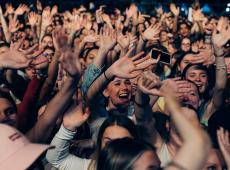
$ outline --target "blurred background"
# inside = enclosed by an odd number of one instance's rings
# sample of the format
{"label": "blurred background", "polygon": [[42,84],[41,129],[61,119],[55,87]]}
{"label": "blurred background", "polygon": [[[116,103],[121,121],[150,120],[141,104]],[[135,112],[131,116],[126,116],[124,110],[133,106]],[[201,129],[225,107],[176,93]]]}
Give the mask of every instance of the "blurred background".
{"label": "blurred background", "polygon": [[[132,3],[137,3],[139,10],[143,12],[141,13],[145,13],[154,14],[152,9],[162,6],[165,11],[169,10],[169,3],[174,3],[178,6],[180,7],[182,13],[186,15],[188,11],[188,7],[190,7],[193,3],[194,5],[194,0],[183,0],[185,1],[177,0],[93,0],[41,0],[43,6],[50,5],[59,4],[59,11],[63,11],[67,9],[73,8],[73,6],[79,7],[82,4],[89,8],[89,6],[90,2],[92,7],[97,7],[101,5],[102,4],[107,4],[107,8],[112,11],[116,7],[122,10],[129,6],[128,5]],[[199,0],[201,9],[202,7],[202,12],[208,14],[214,14],[218,15],[223,14],[229,16],[230,16],[230,0]],[[15,6],[21,3],[25,3],[32,6],[33,8],[33,4],[35,4],[36,0],[0,0],[0,4],[1,4],[3,8],[6,3],[12,3],[14,7]]]}

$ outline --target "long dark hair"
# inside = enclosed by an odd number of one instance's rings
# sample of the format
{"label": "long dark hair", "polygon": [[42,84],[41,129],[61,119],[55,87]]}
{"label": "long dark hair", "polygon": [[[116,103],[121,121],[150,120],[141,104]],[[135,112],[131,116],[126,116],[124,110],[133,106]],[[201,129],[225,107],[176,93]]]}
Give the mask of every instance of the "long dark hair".
{"label": "long dark hair", "polygon": [[[122,139],[117,139],[110,142],[101,152],[98,159],[97,164],[97,170],[132,170],[135,163],[141,156],[144,152],[149,151],[153,151],[151,152],[155,153],[155,149],[151,145],[146,143],[146,142],[133,139],[129,138],[124,138]],[[160,162],[157,156],[156,155],[156,160],[157,158],[159,163],[156,163],[156,169],[160,168],[159,167]]]}
{"label": "long dark hair", "polygon": [[101,149],[103,135],[105,131],[108,127],[116,125],[122,127],[126,129],[134,139],[138,139],[139,138],[138,135],[135,124],[128,118],[126,116],[114,115],[110,115],[102,124],[99,130],[98,136],[97,139],[97,146],[95,151],[92,157],[93,157],[94,161],[91,161],[91,162],[88,169],[90,170],[92,169],[96,169],[96,160],[98,160],[98,158],[102,148]]}
{"label": "long dark hair", "polygon": [[135,124],[128,118],[126,116],[112,115],[104,121],[100,128],[97,139],[97,144],[96,155],[97,157],[100,151],[101,151],[102,139],[103,135],[105,131],[108,127],[116,125],[124,128],[130,133],[133,138],[138,138],[138,135]]}

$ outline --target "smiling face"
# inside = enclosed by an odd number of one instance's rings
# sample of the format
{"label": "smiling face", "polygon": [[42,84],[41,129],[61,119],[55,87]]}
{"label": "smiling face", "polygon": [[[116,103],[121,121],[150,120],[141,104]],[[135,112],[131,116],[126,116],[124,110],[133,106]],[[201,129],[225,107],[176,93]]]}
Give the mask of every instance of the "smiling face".
{"label": "smiling face", "polygon": [[128,106],[130,102],[131,98],[132,88],[130,80],[126,79],[117,78],[117,77],[112,81],[110,82],[106,88],[103,93],[104,95],[108,100],[108,105],[109,109],[124,108]]}
{"label": "smiling face", "polygon": [[190,50],[191,44],[190,39],[188,38],[183,38],[181,44],[181,48],[184,52],[188,52]]}
{"label": "smiling face", "polygon": [[189,68],[186,73],[186,76],[185,76],[187,80],[189,80],[193,82],[198,86],[199,90],[200,93],[204,93],[207,88],[208,84],[208,79],[207,72],[204,70],[199,70],[194,68],[194,66],[193,66]]}

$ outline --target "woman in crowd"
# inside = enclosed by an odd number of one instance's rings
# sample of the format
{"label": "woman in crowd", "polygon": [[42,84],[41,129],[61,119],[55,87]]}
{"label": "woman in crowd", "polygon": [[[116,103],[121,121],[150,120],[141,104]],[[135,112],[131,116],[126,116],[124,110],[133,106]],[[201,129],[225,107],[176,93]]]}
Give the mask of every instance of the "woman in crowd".
{"label": "woman in crowd", "polygon": [[[99,153],[107,144],[111,140],[125,137],[132,138],[127,140],[135,143],[137,138],[148,142],[156,148],[156,152],[148,145],[133,154],[133,161],[137,163],[140,156],[149,151],[154,155],[154,166],[172,168],[189,169],[201,169],[206,166],[204,157],[210,160],[215,157],[217,152],[208,153],[209,147],[209,140],[204,132],[200,128],[198,116],[202,123],[209,127],[207,122],[214,112],[218,113],[228,99],[223,94],[228,80],[225,61],[225,57],[229,57],[229,51],[230,27],[228,18],[223,16],[215,17],[204,15],[201,10],[198,2],[193,4],[187,18],[174,3],[169,5],[170,12],[163,11],[163,6],[149,12],[146,8],[139,8],[139,4],[132,3],[128,6],[119,6],[119,4],[99,5],[95,3],[90,3],[89,8],[83,5],[61,12],[56,4],[43,7],[39,0],[32,6],[21,4],[16,8],[11,4],[6,4],[5,8],[0,8],[0,117],[0,123],[8,124],[15,127],[28,137],[31,142],[49,143],[50,138],[57,149],[48,152],[47,159],[52,165],[61,169],[95,169],[102,166],[101,163],[97,163]],[[89,147],[94,150],[90,160],[83,159],[84,151],[77,156],[69,153],[70,141],[85,139],[92,141]],[[155,127],[160,125],[155,118],[152,108],[166,115],[167,121],[164,125],[164,131],[157,131]],[[88,143],[82,140],[77,147],[78,151]],[[129,166],[135,169],[134,163],[130,162]],[[136,126],[141,132],[137,137]],[[124,156],[129,153],[122,150]],[[224,155],[227,164],[229,159]],[[165,141],[161,136],[167,136]],[[158,134],[166,131],[167,134]],[[222,147],[221,152],[226,153]],[[202,145],[207,141],[207,146]],[[192,159],[187,155],[193,155]],[[178,122],[179,118],[184,121]],[[177,110],[181,115],[175,113]],[[158,51],[156,56],[154,51]],[[120,149],[116,150],[120,153]]]}

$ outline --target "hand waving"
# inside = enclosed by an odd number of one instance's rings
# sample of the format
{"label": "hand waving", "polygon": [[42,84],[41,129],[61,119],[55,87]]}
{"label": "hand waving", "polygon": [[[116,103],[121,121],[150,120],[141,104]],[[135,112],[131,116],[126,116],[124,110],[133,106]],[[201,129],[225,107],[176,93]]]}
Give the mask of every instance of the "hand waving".
{"label": "hand waving", "polygon": [[65,114],[63,119],[63,123],[64,127],[72,131],[76,131],[77,128],[84,124],[87,120],[90,114],[83,111],[82,105],[81,103],[78,105],[73,104],[67,111]]}
{"label": "hand waving", "polygon": [[174,16],[179,16],[180,10],[180,8],[179,7],[175,7],[177,6],[173,3],[170,4],[170,9]]}
{"label": "hand waving", "polygon": [[222,127],[218,130],[217,131],[217,137],[220,149],[223,155],[228,167],[229,170],[230,167],[230,146],[229,137],[229,133],[226,129],[226,132]]}
{"label": "hand waving", "polygon": [[226,44],[227,42],[230,38],[230,26],[228,22],[228,19],[224,17],[221,17],[218,22],[217,28],[213,31],[212,37],[212,41],[214,46],[215,47],[219,48]]}
{"label": "hand waving", "polygon": [[115,46],[116,42],[117,34],[116,36],[116,31],[110,28],[106,27],[105,26],[102,30],[101,28],[100,35],[100,48],[104,49],[109,51],[110,50]]}
{"label": "hand waving", "polygon": [[142,73],[138,80],[137,84],[139,89],[144,93],[150,95],[155,95],[159,96],[160,94],[160,93],[159,89],[161,85],[161,81],[160,78],[150,71],[146,71]]}
{"label": "hand waving", "polygon": [[160,25],[158,24],[154,25],[152,25],[146,29],[143,33],[141,33],[143,38],[147,40],[155,41],[159,39],[160,27]]}

